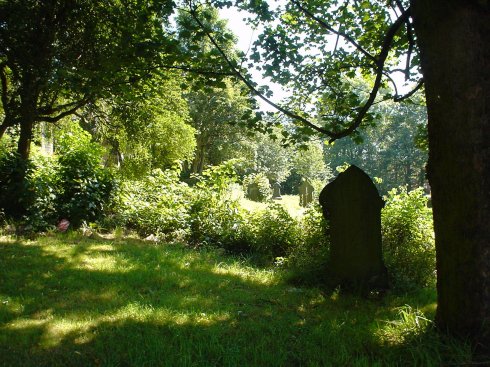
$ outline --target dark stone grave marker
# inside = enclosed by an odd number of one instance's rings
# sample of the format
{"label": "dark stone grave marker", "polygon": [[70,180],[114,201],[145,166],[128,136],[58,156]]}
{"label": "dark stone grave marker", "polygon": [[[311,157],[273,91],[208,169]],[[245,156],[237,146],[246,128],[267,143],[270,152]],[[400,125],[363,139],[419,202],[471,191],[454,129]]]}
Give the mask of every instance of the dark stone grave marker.
{"label": "dark stone grave marker", "polygon": [[313,193],[314,189],[312,185],[306,180],[302,180],[302,181],[298,189],[299,190],[300,200],[300,206],[306,207],[307,205],[313,201]]}
{"label": "dark stone grave marker", "polygon": [[387,279],[387,273],[382,258],[381,225],[381,213],[384,203],[372,181],[366,173],[359,168],[352,165],[345,171],[339,174],[335,180],[325,186],[320,195],[320,202],[325,217],[329,222],[329,229],[331,248],[329,267],[329,273],[338,284],[352,285],[359,286],[364,289],[381,288],[386,287]]}
{"label": "dark stone grave marker", "polygon": [[259,187],[257,183],[251,183],[247,188],[247,196],[250,200],[255,201],[259,201],[260,191],[259,192]]}
{"label": "dark stone grave marker", "polygon": [[282,199],[281,194],[281,187],[279,183],[278,182],[274,182],[272,186],[273,192],[272,198],[277,200]]}

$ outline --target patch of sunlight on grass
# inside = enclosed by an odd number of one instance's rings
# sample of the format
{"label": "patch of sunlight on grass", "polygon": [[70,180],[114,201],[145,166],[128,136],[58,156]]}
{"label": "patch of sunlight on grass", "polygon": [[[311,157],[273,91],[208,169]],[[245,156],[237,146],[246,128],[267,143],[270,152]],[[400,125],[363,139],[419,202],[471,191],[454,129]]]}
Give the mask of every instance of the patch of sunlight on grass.
{"label": "patch of sunlight on grass", "polygon": [[397,318],[394,320],[386,320],[379,323],[376,333],[375,333],[382,343],[387,343],[392,345],[404,343],[407,338],[413,338],[426,332],[433,322],[428,319],[422,311],[416,308],[412,308],[409,304],[401,307],[396,308],[397,314]]}
{"label": "patch of sunlight on grass", "polygon": [[45,325],[45,329],[39,343],[40,347],[49,348],[55,347],[68,336],[73,334],[77,335],[76,340],[78,344],[88,342],[92,339],[88,333],[97,323],[95,321],[81,320],[64,319],[55,319]]}
{"label": "patch of sunlight on grass", "polygon": [[44,325],[48,322],[50,322],[46,319],[31,319],[21,318],[15,320],[4,326],[5,329],[10,330],[17,330],[26,329],[34,327],[39,327]]}
{"label": "patch of sunlight on grass", "polygon": [[[291,216],[296,218],[301,217],[304,213],[306,209],[300,206],[299,201],[299,195],[285,195],[279,200],[272,200],[273,203],[282,205],[288,212]],[[256,202],[245,198],[240,199],[240,205],[245,209],[249,211],[257,211],[266,209],[267,203]]]}
{"label": "patch of sunlight on grass", "polygon": [[[14,299],[6,295],[0,294],[0,314],[1,316],[2,312],[10,313],[16,315],[21,315],[24,310],[24,305],[19,300],[15,299]],[[1,317],[0,320],[1,322]]]}
{"label": "patch of sunlight on grass", "polygon": [[205,366],[217,365],[242,366],[312,366],[441,365],[441,361],[455,364],[467,362],[470,354],[467,348],[456,343],[448,347],[439,341],[425,315],[432,319],[435,307],[435,290],[419,290],[413,294],[392,296],[388,295],[382,300],[369,300],[335,291],[293,286],[283,282],[282,271],[253,267],[249,261],[224,256],[222,252],[210,249],[193,250],[181,245],[152,245],[136,240],[91,239],[73,235],[56,235],[40,238],[38,242],[8,239],[0,244],[0,259],[5,276],[0,276],[0,365],[17,366],[114,366],[118,365]]}
{"label": "patch of sunlight on grass", "polygon": [[238,262],[236,262],[231,264],[227,263],[218,263],[211,269],[212,273],[219,275],[231,275],[239,278],[244,281],[261,285],[271,285],[279,283],[279,278],[275,271],[270,269],[260,269],[249,266],[246,266]]}

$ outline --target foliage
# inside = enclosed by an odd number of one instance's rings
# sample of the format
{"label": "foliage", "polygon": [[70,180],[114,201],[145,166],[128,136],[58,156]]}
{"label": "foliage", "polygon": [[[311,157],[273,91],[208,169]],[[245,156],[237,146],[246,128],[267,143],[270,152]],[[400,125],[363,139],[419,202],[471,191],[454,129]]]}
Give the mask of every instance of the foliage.
{"label": "foliage", "polygon": [[176,232],[185,237],[189,230],[189,216],[188,209],[190,197],[190,189],[186,184],[178,182],[180,171],[174,168],[163,171],[159,169],[154,170],[151,174],[140,180],[126,180],[122,182],[118,199],[113,206],[116,223],[136,231],[142,236],[155,235],[163,235]]}
{"label": "foliage", "polygon": [[385,263],[392,278],[395,287],[401,289],[409,289],[428,286],[433,284],[435,280],[435,248],[431,209],[427,207],[427,199],[421,188],[409,192],[404,188],[391,190],[386,198],[386,205],[382,212],[382,222],[383,248]]}
{"label": "foliage", "polygon": [[6,129],[19,124],[23,132],[20,136],[23,145],[19,152],[26,158],[29,152],[29,143],[33,125],[41,121],[56,122],[90,102],[110,94],[128,95],[153,74],[151,66],[156,63],[172,63],[180,56],[176,43],[168,29],[169,19],[174,5],[168,0],[155,0],[145,3],[135,0],[122,2],[114,0],[102,2],[72,1],[66,4],[62,2],[43,2],[25,0],[0,2],[0,72],[2,76],[2,99],[5,116],[1,126]]}
{"label": "foliage", "polygon": [[262,202],[266,201],[271,198],[272,194],[272,189],[270,185],[269,180],[264,173],[260,172],[259,173],[251,174],[247,176],[243,179],[243,187],[247,197],[249,197],[249,185],[256,185],[258,189],[257,201]]}
{"label": "foliage", "polygon": [[90,134],[79,128],[61,136],[58,147],[60,194],[58,200],[58,213],[60,217],[69,219],[74,226],[78,227],[84,220],[92,222],[98,219],[103,212],[105,204],[110,200],[112,191],[115,183],[111,172],[100,164],[103,151],[101,146],[92,142]]}
{"label": "foliage", "polygon": [[54,225],[60,218],[66,218],[76,227],[84,221],[94,221],[99,219],[111,197],[115,182],[110,171],[101,166],[102,148],[91,140],[91,135],[73,125],[73,130],[59,137],[59,154],[53,157],[45,156],[40,152],[34,154],[30,160],[24,160],[15,153],[7,153],[2,155],[0,159],[0,165],[2,172],[0,183],[2,187],[0,197],[1,205],[7,217],[22,222],[33,230],[42,230]]}
{"label": "foliage", "polygon": [[125,177],[138,179],[158,168],[163,169],[170,168],[175,162],[189,160],[193,158],[196,145],[195,131],[189,124],[189,109],[182,95],[183,91],[181,85],[183,78],[173,73],[168,72],[162,73],[148,81],[138,90],[133,91],[134,98],[130,100],[117,96],[99,101],[84,108],[80,113],[82,125],[91,132],[97,140],[110,148],[110,162],[119,168],[119,173]]}
{"label": "foliage", "polygon": [[[61,175],[61,167],[58,160],[54,157],[50,157],[38,153],[31,156],[31,160],[34,167],[27,176],[27,181],[29,186],[29,190],[33,193],[33,198],[28,207],[26,213],[25,218],[29,226],[36,231],[52,228],[59,219],[68,217],[61,214],[61,207],[62,181],[67,178]],[[88,220],[90,218],[81,218]]]}
{"label": "foliage", "polygon": [[332,169],[326,165],[324,160],[322,146],[317,142],[309,142],[305,147],[305,149],[297,149],[292,159],[292,167],[295,172],[310,182],[318,181],[324,184],[333,177]]}
{"label": "foliage", "polygon": [[247,122],[246,116],[253,104],[249,96],[245,94],[243,88],[229,80],[225,80],[225,88],[210,87],[200,91],[190,90],[186,96],[188,102],[191,124],[196,130],[196,138],[197,144],[196,155],[189,169],[194,173],[201,173],[206,165],[218,165],[227,160],[237,158],[245,158],[248,162],[252,161],[256,145],[250,135],[250,131],[242,125]]}
{"label": "foliage", "polygon": [[33,200],[32,193],[29,189],[28,181],[24,179],[25,175],[30,173],[33,170],[32,163],[21,159],[19,155],[15,153],[6,151],[0,155],[0,206],[3,210],[5,215],[10,218],[19,219],[26,213]]}
{"label": "foliage", "polygon": [[217,246],[234,253],[243,253],[248,251],[250,247],[243,235],[243,231],[245,223],[244,213],[239,206],[239,201],[231,196],[231,191],[232,184],[236,182],[235,166],[238,161],[230,160],[218,166],[210,167],[197,176],[198,183],[196,184],[189,210],[190,220],[190,243],[195,244]]}
{"label": "foliage", "polygon": [[320,284],[325,278],[321,275],[326,273],[325,269],[328,261],[330,245],[326,235],[328,224],[324,218],[320,206],[317,204],[309,206],[307,210],[298,223],[298,229],[299,235],[295,244],[290,247],[288,255],[288,267],[291,273],[292,281],[311,284]]}
{"label": "foliage", "polygon": [[283,146],[277,136],[283,130],[279,129],[271,130],[271,135],[259,134],[256,139],[257,141],[257,145],[255,153],[255,164],[254,171],[262,173],[272,182],[276,182],[280,183],[284,182],[291,172],[291,156],[293,152],[291,148],[287,148]]}
{"label": "foliage", "polygon": [[381,193],[385,194],[392,188],[406,185],[409,189],[425,185],[425,166],[427,159],[427,152],[419,149],[418,137],[426,128],[426,113],[423,106],[413,105],[403,105],[385,102],[373,109],[380,115],[376,120],[377,127],[369,127],[360,131],[358,135],[362,142],[356,142],[348,138],[340,140],[325,146],[324,151],[326,161],[332,169],[342,165],[346,162],[350,164],[354,164],[366,171],[372,177],[378,177],[383,179],[377,185]]}
{"label": "foliage", "polygon": [[298,232],[297,222],[290,216],[285,208],[279,204],[275,203],[270,203],[265,210],[256,211],[251,213],[248,220],[247,237],[250,243],[251,251],[264,261],[269,262],[279,257],[285,257],[289,251],[296,243]]}

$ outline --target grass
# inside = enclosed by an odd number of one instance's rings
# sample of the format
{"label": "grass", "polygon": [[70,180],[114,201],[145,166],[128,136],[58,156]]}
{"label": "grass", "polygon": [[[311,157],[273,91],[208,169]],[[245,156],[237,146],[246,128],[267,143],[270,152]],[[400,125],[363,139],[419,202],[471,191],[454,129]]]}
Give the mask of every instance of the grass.
{"label": "grass", "polygon": [[[273,200],[273,202],[277,203],[283,206],[293,218],[301,217],[305,210],[305,208],[301,207],[299,203],[299,195],[283,195],[280,200]],[[267,207],[267,203],[256,202],[245,198],[241,198],[240,202],[241,206],[249,211],[263,210]]]}
{"label": "grass", "polygon": [[379,299],[368,299],[315,288],[296,288],[284,283],[279,270],[255,268],[245,260],[227,257],[218,251],[209,249],[193,250],[180,245],[155,245],[132,239],[111,240],[85,238],[73,233],[29,240],[0,237],[0,366],[405,366],[437,366],[447,364],[462,364],[471,361],[471,351],[465,344],[445,339],[434,332],[430,324],[435,308],[435,290],[423,290],[407,296],[388,295]]}

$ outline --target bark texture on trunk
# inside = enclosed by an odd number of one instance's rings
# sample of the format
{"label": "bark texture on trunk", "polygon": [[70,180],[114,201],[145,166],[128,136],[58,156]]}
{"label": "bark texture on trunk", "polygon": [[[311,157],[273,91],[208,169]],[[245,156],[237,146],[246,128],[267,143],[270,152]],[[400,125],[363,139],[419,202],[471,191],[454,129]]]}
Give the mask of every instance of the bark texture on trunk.
{"label": "bark texture on trunk", "polygon": [[415,28],[421,53],[422,69],[425,81],[428,113],[429,147],[428,177],[431,186],[436,240],[438,283],[438,306],[436,320],[438,327],[453,334],[469,337],[481,346],[490,341],[490,105],[490,6],[487,1],[473,0],[411,0]]}

